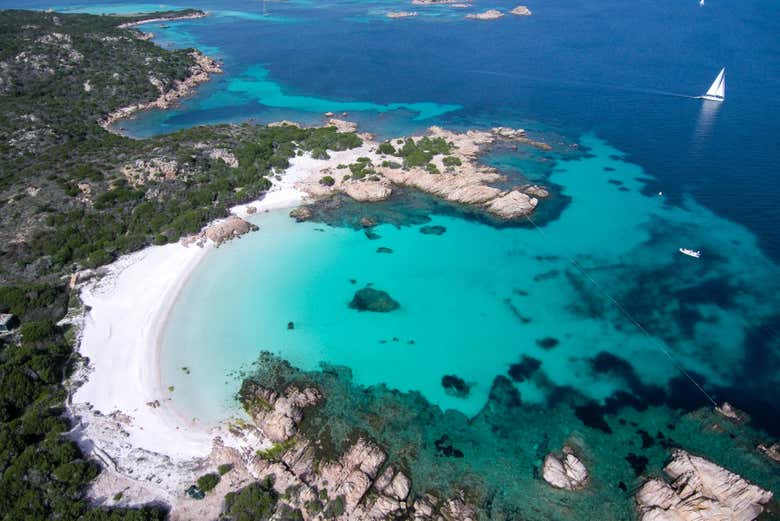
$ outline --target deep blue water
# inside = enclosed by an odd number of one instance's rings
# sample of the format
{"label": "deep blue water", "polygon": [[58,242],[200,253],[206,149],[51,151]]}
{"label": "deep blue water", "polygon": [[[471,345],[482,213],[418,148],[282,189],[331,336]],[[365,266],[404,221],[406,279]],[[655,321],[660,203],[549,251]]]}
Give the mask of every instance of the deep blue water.
{"label": "deep blue water", "polygon": [[[462,19],[463,11],[439,7],[415,7],[421,15],[414,19],[390,21],[380,15],[388,9],[407,9],[407,2],[266,2],[266,18],[260,1],[190,1],[165,4],[219,11],[223,15],[180,25],[204,50],[217,50],[226,63],[227,77],[242,73],[249,65],[262,64],[287,93],[339,100],[386,103],[427,101],[462,105],[462,109],[431,120],[413,122],[408,118],[364,118],[364,127],[389,134],[438,122],[468,126],[503,124],[549,125],[573,136],[591,130],[623,151],[658,179],[659,188],[673,198],[687,191],[717,213],[751,227],[770,256],[780,259],[780,211],[775,203],[779,194],[780,130],[780,68],[780,6],[771,0],[736,2],[712,1],[702,8],[693,0],[584,1],[556,0],[528,4],[535,14],[526,18],[510,17],[482,24]],[[270,109],[256,102],[174,113],[164,116],[167,130],[205,122],[247,119],[273,120],[296,111]],[[702,102],[664,93],[702,94],[722,66],[727,68],[727,101],[708,117],[702,113]],[[514,7],[514,2],[477,2],[475,9]],[[23,2],[26,7],[51,7],[51,2]],[[95,2],[90,6],[123,5],[127,2]],[[1,1],[0,6],[20,6],[20,2]]]}

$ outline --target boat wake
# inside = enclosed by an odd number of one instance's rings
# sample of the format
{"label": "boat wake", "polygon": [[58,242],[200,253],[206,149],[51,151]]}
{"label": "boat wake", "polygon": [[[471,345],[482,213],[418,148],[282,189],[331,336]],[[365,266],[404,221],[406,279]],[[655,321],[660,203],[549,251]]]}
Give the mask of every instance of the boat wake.
{"label": "boat wake", "polygon": [[695,96],[674,92],[660,90],[635,87],[629,87],[611,84],[605,84],[593,82],[586,82],[573,80],[561,81],[557,79],[548,78],[497,71],[479,70],[468,70],[467,73],[498,76],[516,79],[525,79],[530,81],[547,83],[559,87],[588,88],[626,92],[641,94],[657,95],[675,97],[690,99],[699,99],[703,97]]}

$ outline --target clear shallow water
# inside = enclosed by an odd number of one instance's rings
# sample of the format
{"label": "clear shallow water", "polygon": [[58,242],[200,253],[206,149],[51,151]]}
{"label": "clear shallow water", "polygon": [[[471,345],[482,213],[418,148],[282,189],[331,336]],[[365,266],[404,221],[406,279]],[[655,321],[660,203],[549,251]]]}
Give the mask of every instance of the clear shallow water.
{"label": "clear shallow water", "polygon": [[[420,234],[419,227],[378,226],[375,230],[382,238],[370,241],[361,230],[294,222],[283,211],[256,217],[261,231],[224,246],[201,264],[174,307],[163,341],[163,384],[175,386],[173,401],[203,420],[222,419],[240,383],[233,372],[250,366],[261,350],[272,351],[307,371],[323,362],[351,367],[357,385],[385,384],[403,391],[418,390],[433,404],[474,416],[483,406],[495,376],[507,373],[525,354],[540,361],[549,381],[528,380],[518,384],[525,401],[540,402],[553,386],[570,386],[599,401],[632,386],[620,376],[594,372],[591,360],[603,351],[631,361],[645,385],[664,385],[681,375],[662,350],[668,345],[674,359],[707,383],[718,399],[728,398],[718,387],[731,385],[744,368],[747,333],[777,310],[777,267],[756,249],[755,238],[741,226],[730,223],[690,201],[682,207],[667,204],[663,197],[641,193],[648,179],[640,167],[620,160],[621,153],[590,134],[581,140],[591,153],[587,158],[559,163],[549,179],[573,199],[558,219],[540,229],[496,228],[457,217],[434,216],[431,223],[447,227],[442,236]],[[399,310],[385,314],[359,312],[347,307],[355,291],[368,284],[386,291],[402,305]],[[473,386],[467,399],[448,395],[440,383],[445,374],[457,375]],[[699,294],[724,281],[746,290],[733,298],[713,302]],[[628,310],[662,339],[650,339],[625,319],[607,296],[624,301]],[[705,252],[700,262],[678,254],[680,244],[694,244]],[[548,351],[536,342],[551,336],[561,343]],[[586,277],[572,263],[573,258],[587,271]],[[391,254],[376,252],[380,246],[394,250]],[[286,330],[288,321],[296,323],[293,331]]]}

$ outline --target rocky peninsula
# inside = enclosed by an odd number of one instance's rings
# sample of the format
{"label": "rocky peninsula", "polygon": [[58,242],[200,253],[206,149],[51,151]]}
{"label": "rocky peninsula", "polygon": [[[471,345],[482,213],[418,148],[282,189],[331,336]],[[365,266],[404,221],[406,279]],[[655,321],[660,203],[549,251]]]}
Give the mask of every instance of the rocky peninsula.
{"label": "rocky peninsula", "polygon": [[462,133],[454,132],[438,127],[430,127],[425,135],[391,139],[381,143],[365,139],[363,146],[349,153],[327,160],[309,162],[310,174],[296,186],[315,199],[338,193],[342,193],[357,201],[372,202],[387,200],[393,193],[394,187],[414,188],[453,203],[461,204],[477,209],[502,220],[514,220],[532,213],[541,199],[549,197],[549,191],[541,186],[527,184],[504,189],[493,186],[507,179],[498,170],[480,163],[479,158],[492,147],[500,145],[523,145],[549,151],[549,145],[530,139],[524,130],[499,127],[486,131],[473,130]]}
{"label": "rocky peninsula", "polygon": [[[98,121],[99,125],[106,130],[112,131],[112,125],[122,119],[129,117],[137,112],[153,109],[166,109],[176,104],[182,99],[191,95],[197,86],[208,81],[212,74],[223,73],[220,64],[215,60],[194,49],[189,55],[194,59],[187,76],[184,80],[176,80],[171,88],[167,88],[156,78],[151,76],[147,79],[159,92],[159,97],[152,102],[140,103],[120,108],[108,114]],[[192,16],[198,18],[202,16]]]}
{"label": "rocky peninsula", "polygon": [[123,29],[134,27],[145,24],[152,23],[177,21],[202,18],[208,16],[208,13],[203,11],[187,9],[181,12],[172,11],[153,18],[145,18],[121,24],[116,27]]}

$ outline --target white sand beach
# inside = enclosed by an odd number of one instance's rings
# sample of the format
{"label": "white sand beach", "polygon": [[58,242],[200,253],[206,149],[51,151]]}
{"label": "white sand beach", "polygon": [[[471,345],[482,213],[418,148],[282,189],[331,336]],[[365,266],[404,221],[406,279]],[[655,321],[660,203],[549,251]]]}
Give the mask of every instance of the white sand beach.
{"label": "white sand beach", "polygon": [[[87,310],[84,314],[78,352],[89,359],[87,370],[73,379],[79,384],[71,396],[68,409],[75,425],[71,435],[86,453],[100,460],[106,468],[92,493],[93,499],[112,505],[108,491],[121,485],[128,487],[122,504],[139,504],[151,497],[163,498],[175,508],[184,488],[212,465],[214,442],[217,437],[226,445],[240,449],[249,443],[255,451],[264,443],[261,439],[235,439],[224,425],[206,425],[178,413],[171,402],[170,393],[162,384],[160,370],[160,336],[179,293],[201,261],[216,250],[212,241],[204,239],[151,247],[123,257],[108,266],[106,275],[87,281],[80,289],[80,296]],[[306,193],[300,189],[319,177],[322,169],[367,153],[366,145],[353,150],[333,153],[330,160],[312,159],[308,154],[291,159],[289,168],[263,198],[231,209],[234,215],[262,224],[261,214],[269,210],[295,207],[305,200]]]}

